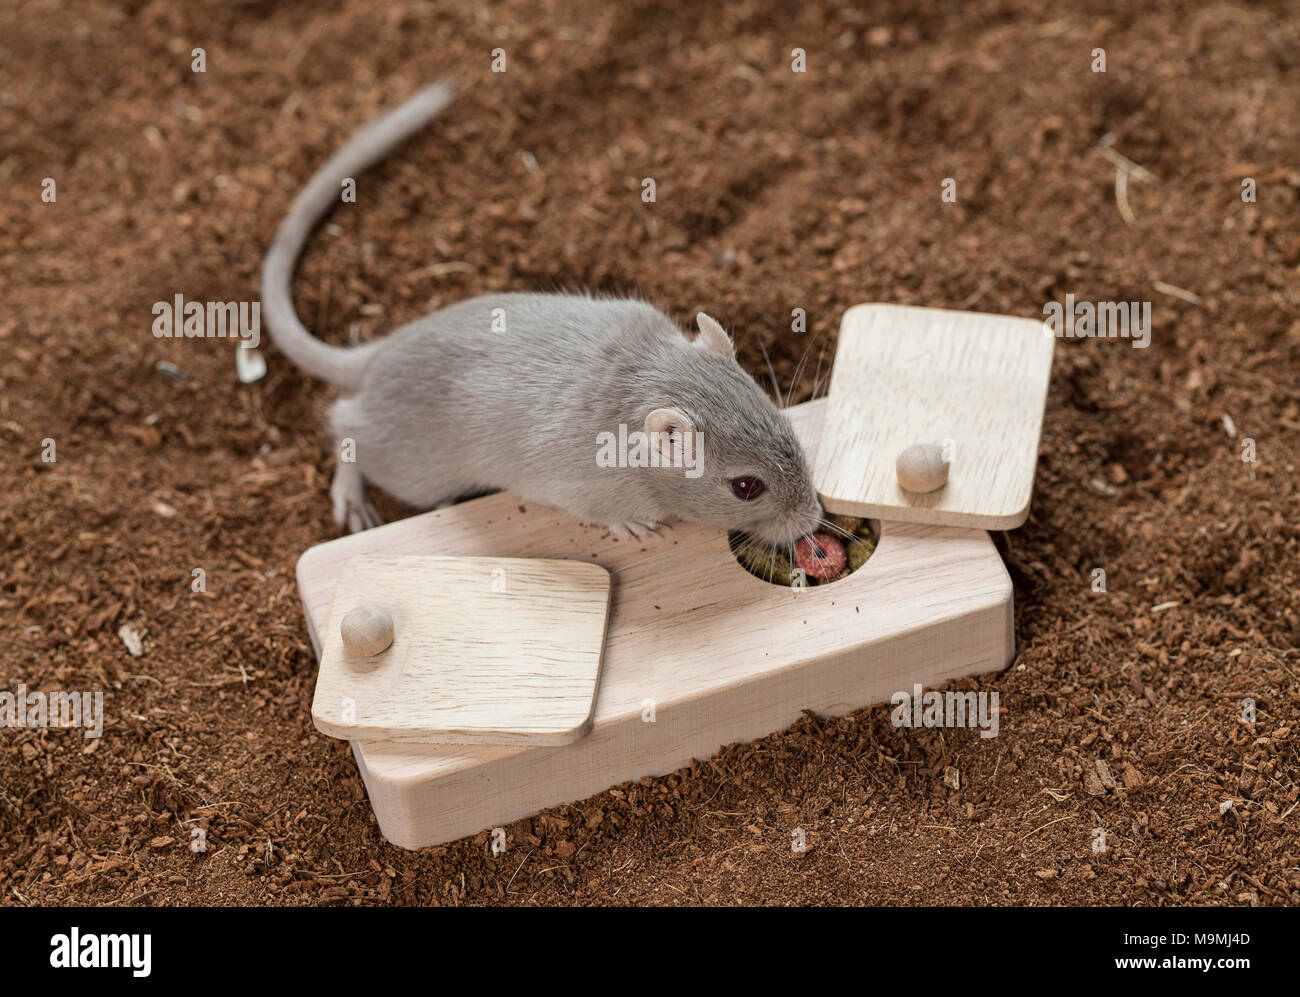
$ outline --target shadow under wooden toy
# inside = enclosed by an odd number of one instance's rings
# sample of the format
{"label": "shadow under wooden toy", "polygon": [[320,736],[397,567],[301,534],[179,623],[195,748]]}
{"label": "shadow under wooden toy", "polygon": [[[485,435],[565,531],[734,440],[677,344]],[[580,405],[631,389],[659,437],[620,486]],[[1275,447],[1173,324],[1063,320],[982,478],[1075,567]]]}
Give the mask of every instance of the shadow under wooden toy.
{"label": "shadow under wooden toy", "polygon": [[[1031,481],[1053,344],[1031,320],[866,305],[846,313],[841,337],[892,335],[918,349],[886,350],[878,368],[861,352],[867,383],[843,375],[838,356],[830,397],[788,410],[808,454],[817,454],[817,483],[849,481],[854,459],[894,468],[897,444],[930,437],[952,443],[950,481],[932,497],[890,493],[887,481],[854,509],[881,508],[877,550],[861,568],[837,581],[802,589],[773,585],[750,574],[734,559],[723,531],[682,523],[649,540],[630,543],[504,493],[488,496],[317,545],[303,555],[296,570],[310,634],[325,665],[312,712],[318,728],[350,740],[381,830],[390,841],[407,849],[436,845],[583,799],[623,782],[670,772],[729,744],[759,738],[791,725],[806,709],[833,717],[888,700],[895,692],[1005,668],[1014,655],[1011,581],[988,533],[962,525],[901,521],[893,512],[942,507],[944,493],[975,473],[1017,512],[1024,461],[998,458],[998,441],[1030,452],[1027,483]],[[434,658],[462,664],[467,655],[445,655],[451,624],[485,605],[482,587],[498,559],[529,559],[503,568],[507,594],[519,572],[558,562],[588,571],[572,604],[574,641],[545,638],[534,649],[533,665],[565,649],[567,712],[549,725],[508,723],[519,676],[546,672],[500,653],[540,618],[509,594],[473,632],[480,648],[500,636],[474,680],[490,703],[468,728],[443,692]],[[341,645],[340,625],[352,605],[396,604],[392,645],[367,658]],[[458,600],[416,655],[398,643],[412,616],[431,611],[452,584],[479,588],[475,600]],[[385,678],[389,705],[409,702],[391,692],[399,675],[415,700],[385,715],[363,706],[366,668]],[[856,392],[891,393],[872,417],[905,412],[901,427],[883,431],[855,423]],[[991,328],[1013,345],[997,346],[1024,359],[980,364],[977,343]],[[567,581],[532,588],[520,577],[520,600],[552,586],[541,617],[567,599]],[[948,390],[964,401],[968,418],[926,415],[944,408]],[[594,707],[588,725],[564,726],[578,716],[588,687]],[[1033,415],[1027,432],[1013,422],[1021,411]],[[932,354],[928,381],[916,352]],[[488,559],[464,575],[462,559]],[[834,424],[837,439],[822,439],[823,426]],[[892,364],[910,367],[897,382]],[[829,510],[837,496],[822,494]],[[981,441],[970,434],[1001,434]]]}

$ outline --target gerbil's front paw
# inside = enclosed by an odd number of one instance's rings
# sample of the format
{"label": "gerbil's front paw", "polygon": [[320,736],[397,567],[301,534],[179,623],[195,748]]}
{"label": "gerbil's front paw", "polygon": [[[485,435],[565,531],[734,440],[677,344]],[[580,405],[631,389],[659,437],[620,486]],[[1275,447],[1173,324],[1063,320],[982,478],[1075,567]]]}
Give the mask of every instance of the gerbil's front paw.
{"label": "gerbil's front paw", "polygon": [[348,506],[346,521],[347,530],[351,533],[361,532],[382,525],[383,521],[367,497],[357,506]]}
{"label": "gerbil's front paw", "polygon": [[608,529],[618,538],[627,540],[638,539],[643,539],[652,535],[657,535],[662,524],[654,521],[636,520],[631,520],[623,522],[609,524]]}

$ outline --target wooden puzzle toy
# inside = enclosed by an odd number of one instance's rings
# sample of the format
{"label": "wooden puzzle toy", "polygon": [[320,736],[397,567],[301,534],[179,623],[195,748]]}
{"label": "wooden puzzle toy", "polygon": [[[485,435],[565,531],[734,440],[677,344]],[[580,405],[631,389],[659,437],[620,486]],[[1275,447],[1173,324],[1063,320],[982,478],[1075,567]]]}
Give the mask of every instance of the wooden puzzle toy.
{"label": "wooden puzzle toy", "polygon": [[[684,523],[635,543],[502,493],[487,496],[317,545],[302,555],[297,571],[307,622],[322,665],[312,715],[321,731],[350,740],[380,827],[389,840],[408,849],[434,845],[501,825],[640,777],[665,774],[732,743],[765,736],[791,724],[807,709],[832,717],[888,700],[896,692],[1005,668],[1014,654],[1011,581],[988,534],[971,523],[1024,519],[1052,346],[1036,321],[866,305],[847,313],[829,397],[787,410],[814,467],[833,529],[813,539],[770,583],[745,542],[712,528]],[[951,441],[950,481],[934,493],[902,491],[895,461],[911,442]],[[854,371],[873,371],[861,393],[841,370],[846,352]]]}

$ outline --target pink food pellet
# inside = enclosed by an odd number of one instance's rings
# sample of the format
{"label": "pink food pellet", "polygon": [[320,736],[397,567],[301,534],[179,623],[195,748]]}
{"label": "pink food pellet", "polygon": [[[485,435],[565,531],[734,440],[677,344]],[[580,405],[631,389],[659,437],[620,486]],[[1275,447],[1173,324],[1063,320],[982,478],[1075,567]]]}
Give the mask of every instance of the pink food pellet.
{"label": "pink food pellet", "polygon": [[808,576],[822,580],[833,580],[843,574],[847,561],[846,552],[841,542],[836,538],[823,533],[818,533],[809,538],[800,539],[795,549],[795,562]]}

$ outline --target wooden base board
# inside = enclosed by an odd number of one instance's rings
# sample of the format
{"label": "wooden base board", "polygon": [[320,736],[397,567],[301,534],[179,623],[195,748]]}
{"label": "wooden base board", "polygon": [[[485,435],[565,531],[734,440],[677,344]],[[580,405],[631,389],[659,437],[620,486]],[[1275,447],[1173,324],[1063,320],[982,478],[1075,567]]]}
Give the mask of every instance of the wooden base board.
{"label": "wooden base board", "polygon": [[[834,716],[889,700],[893,693],[1005,668],[1013,658],[1012,584],[987,532],[883,521],[877,551],[860,570],[835,583],[797,591],[756,579],[735,562],[722,532],[683,523],[648,541],[624,542],[548,508],[522,506],[517,498],[500,493],[315,546],[301,557],[297,574],[310,631],[319,653],[320,628],[328,621],[338,569],[349,557],[369,553],[567,558],[602,565],[614,578],[603,671],[591,734],[573,744],[557,747],[430,745],[377,741],[353,741],[353,749],[381,829],[390,842],[410,849],[436,845],[529,816],[542,809],[583,799],[625,781],[668,773],[731,743],[759,738],[791,725],[806,710]],[[791,408],[790,415],[806,447],[815,453],[824,402]]]}

